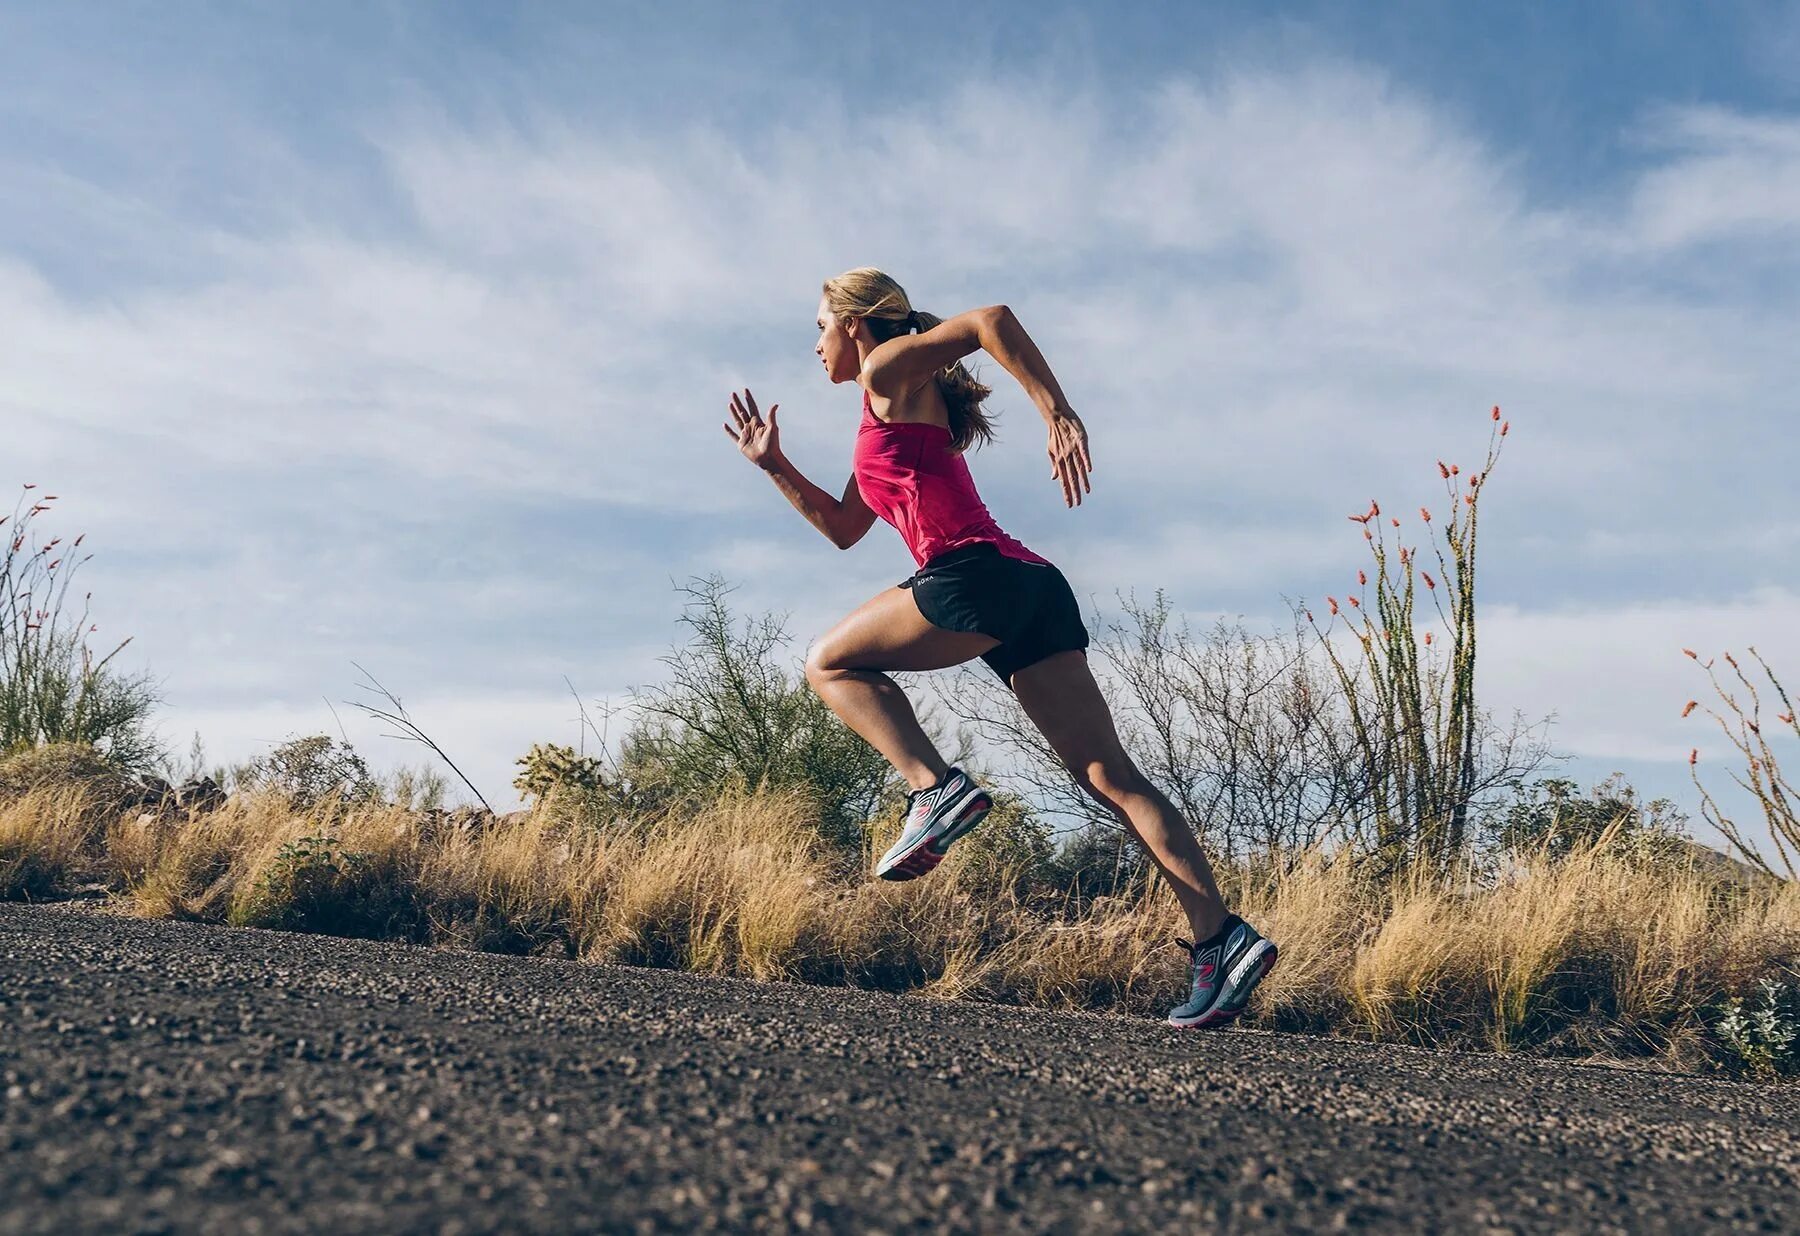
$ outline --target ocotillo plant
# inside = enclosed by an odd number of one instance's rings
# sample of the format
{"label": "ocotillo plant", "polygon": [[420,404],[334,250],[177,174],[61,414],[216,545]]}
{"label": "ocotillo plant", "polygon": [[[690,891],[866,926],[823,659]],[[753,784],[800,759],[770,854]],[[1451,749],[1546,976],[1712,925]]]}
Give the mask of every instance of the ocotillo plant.
{"label": "ocotillo plant", "polygon": [[[1703,815],[1751,864],[1770,875],[1800,880],[1800,790],[1786,779],[1764,729],[1761,695],[1729,650],[1722,654],[1749,697],[1748,707],[1716,675],[1711,657],[1703,665],[1730,718],[1707,706],[1703,710],[1715,720],[1726,739],[1745,761],[1748,780],[1732,771],[1731,779],[1755,797],[1763,812],[1774,852],[1783,870],[1778,872],[1757,846],[1744,837],[1738,825],[1719,806],[1698,778],[1699,748],[1690,751],[1690,775],[1701,796]],[[1777,714],[1777,722],[1800,738],[1800,726],[1793,703],[1782,684],[1753,645],[1749,649],[1785,710]],[[1700,704],[1690,699],[1680,715],[1688,718]],[[1698,662],[1698,653],[1683,648],[1684,654]]]}
{"label": "ocotillo plant", "polygon": [[[1459,465],[1436,464],[1450,500],[1449,515],[1435,523],[1428,507],[1419,509],[1426,539],[1441,571],[1437,577],[1418,564],[1418,547],[1400,544],[1402,520],[1392,515],[1383,529],[1380,504],[1372,500],[1368,512],[1348,517],[1360,524],[1374,561],[1374,606],[1367,605],[1368,572],[1357,570],[1358,592],[1347,596],[1348,614],[1333,595],[1326,597],[1332,620],[1344,617],[1361,651],[1345,659],[1326,629],[1320,641],[1337,674],[1370,777],[1369,800],[1381,855],[1394,864],[1419,860],[1442,865],[1461,852],[1467,836],[1469,805],[1475,791],[1478,720],[1475,708],[1476,613],[1475,606],[1476,531],[1479,500],[1510,427],[1495,406],[1486,459],[1481,471],[1465,476]],[[1415,631],[1415,577],[1422,580],[1449,638],[1446,663],[1433,651],[1434,631]],[[1398,562],[1390,569],[1390,532]]]}

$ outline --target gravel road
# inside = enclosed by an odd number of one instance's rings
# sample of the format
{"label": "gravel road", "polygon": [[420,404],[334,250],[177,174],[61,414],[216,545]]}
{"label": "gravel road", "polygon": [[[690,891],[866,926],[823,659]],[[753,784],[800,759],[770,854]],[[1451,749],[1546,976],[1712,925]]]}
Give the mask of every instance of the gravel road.
{"label": "gravel road", "polygon": [[1253,1032],[1195,1033],[1117,1017],[1045,1012],[106,916],[68,908],[0,907],[0,1232],[74,1232],[912,1230],[1571,1231],[1800,1230],[1800,1090],[1563,1063],[1423,1051]]}

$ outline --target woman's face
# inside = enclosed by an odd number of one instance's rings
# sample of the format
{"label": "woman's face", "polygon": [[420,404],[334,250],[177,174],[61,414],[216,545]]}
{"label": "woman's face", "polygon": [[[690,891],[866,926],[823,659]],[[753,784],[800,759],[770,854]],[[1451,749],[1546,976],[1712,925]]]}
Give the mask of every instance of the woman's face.
{"label": "woman's face", "polygon": [[847,333],[832,313],[827,298],[822,296],[817,313],[818,339],[815,349],[827,373],[828,379],[834,383],[854,381],[860,372],[861,362],[855,339]]}

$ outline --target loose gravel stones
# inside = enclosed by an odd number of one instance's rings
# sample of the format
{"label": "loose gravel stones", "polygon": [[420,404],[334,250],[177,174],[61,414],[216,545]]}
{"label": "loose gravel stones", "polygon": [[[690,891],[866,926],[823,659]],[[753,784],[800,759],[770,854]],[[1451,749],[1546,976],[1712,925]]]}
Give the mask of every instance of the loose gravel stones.
{"label": "loose gravel stones", "polygon": [[1793,1231],[1800,1227],[1800,1091],[1705,1078],[1264,1034],[1184,1032],[1124,1017],[1049,1013],[912,998],[0,905],[0,1232],[601,1231],[1385,1231]]}

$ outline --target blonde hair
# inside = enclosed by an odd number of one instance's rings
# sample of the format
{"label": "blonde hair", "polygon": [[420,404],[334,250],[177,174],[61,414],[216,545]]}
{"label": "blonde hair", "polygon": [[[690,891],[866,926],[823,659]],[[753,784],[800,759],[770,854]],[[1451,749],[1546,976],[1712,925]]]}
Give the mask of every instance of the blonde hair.
{"label": "blonde hair", "polygon": [[[877,344],[914,331],[922,333],[941,323],[937,316],[913,309],[904,290],[892,277],[875,267],[858,267],[825,281],[822,288],[832,315],[840,320],[859,318],[866,321]],[[973,445],[995,440],[994,423],[981,404],[991,392],[960,360],[939,371],[934,378],[948,408],[953,451],[962,451]]]}

